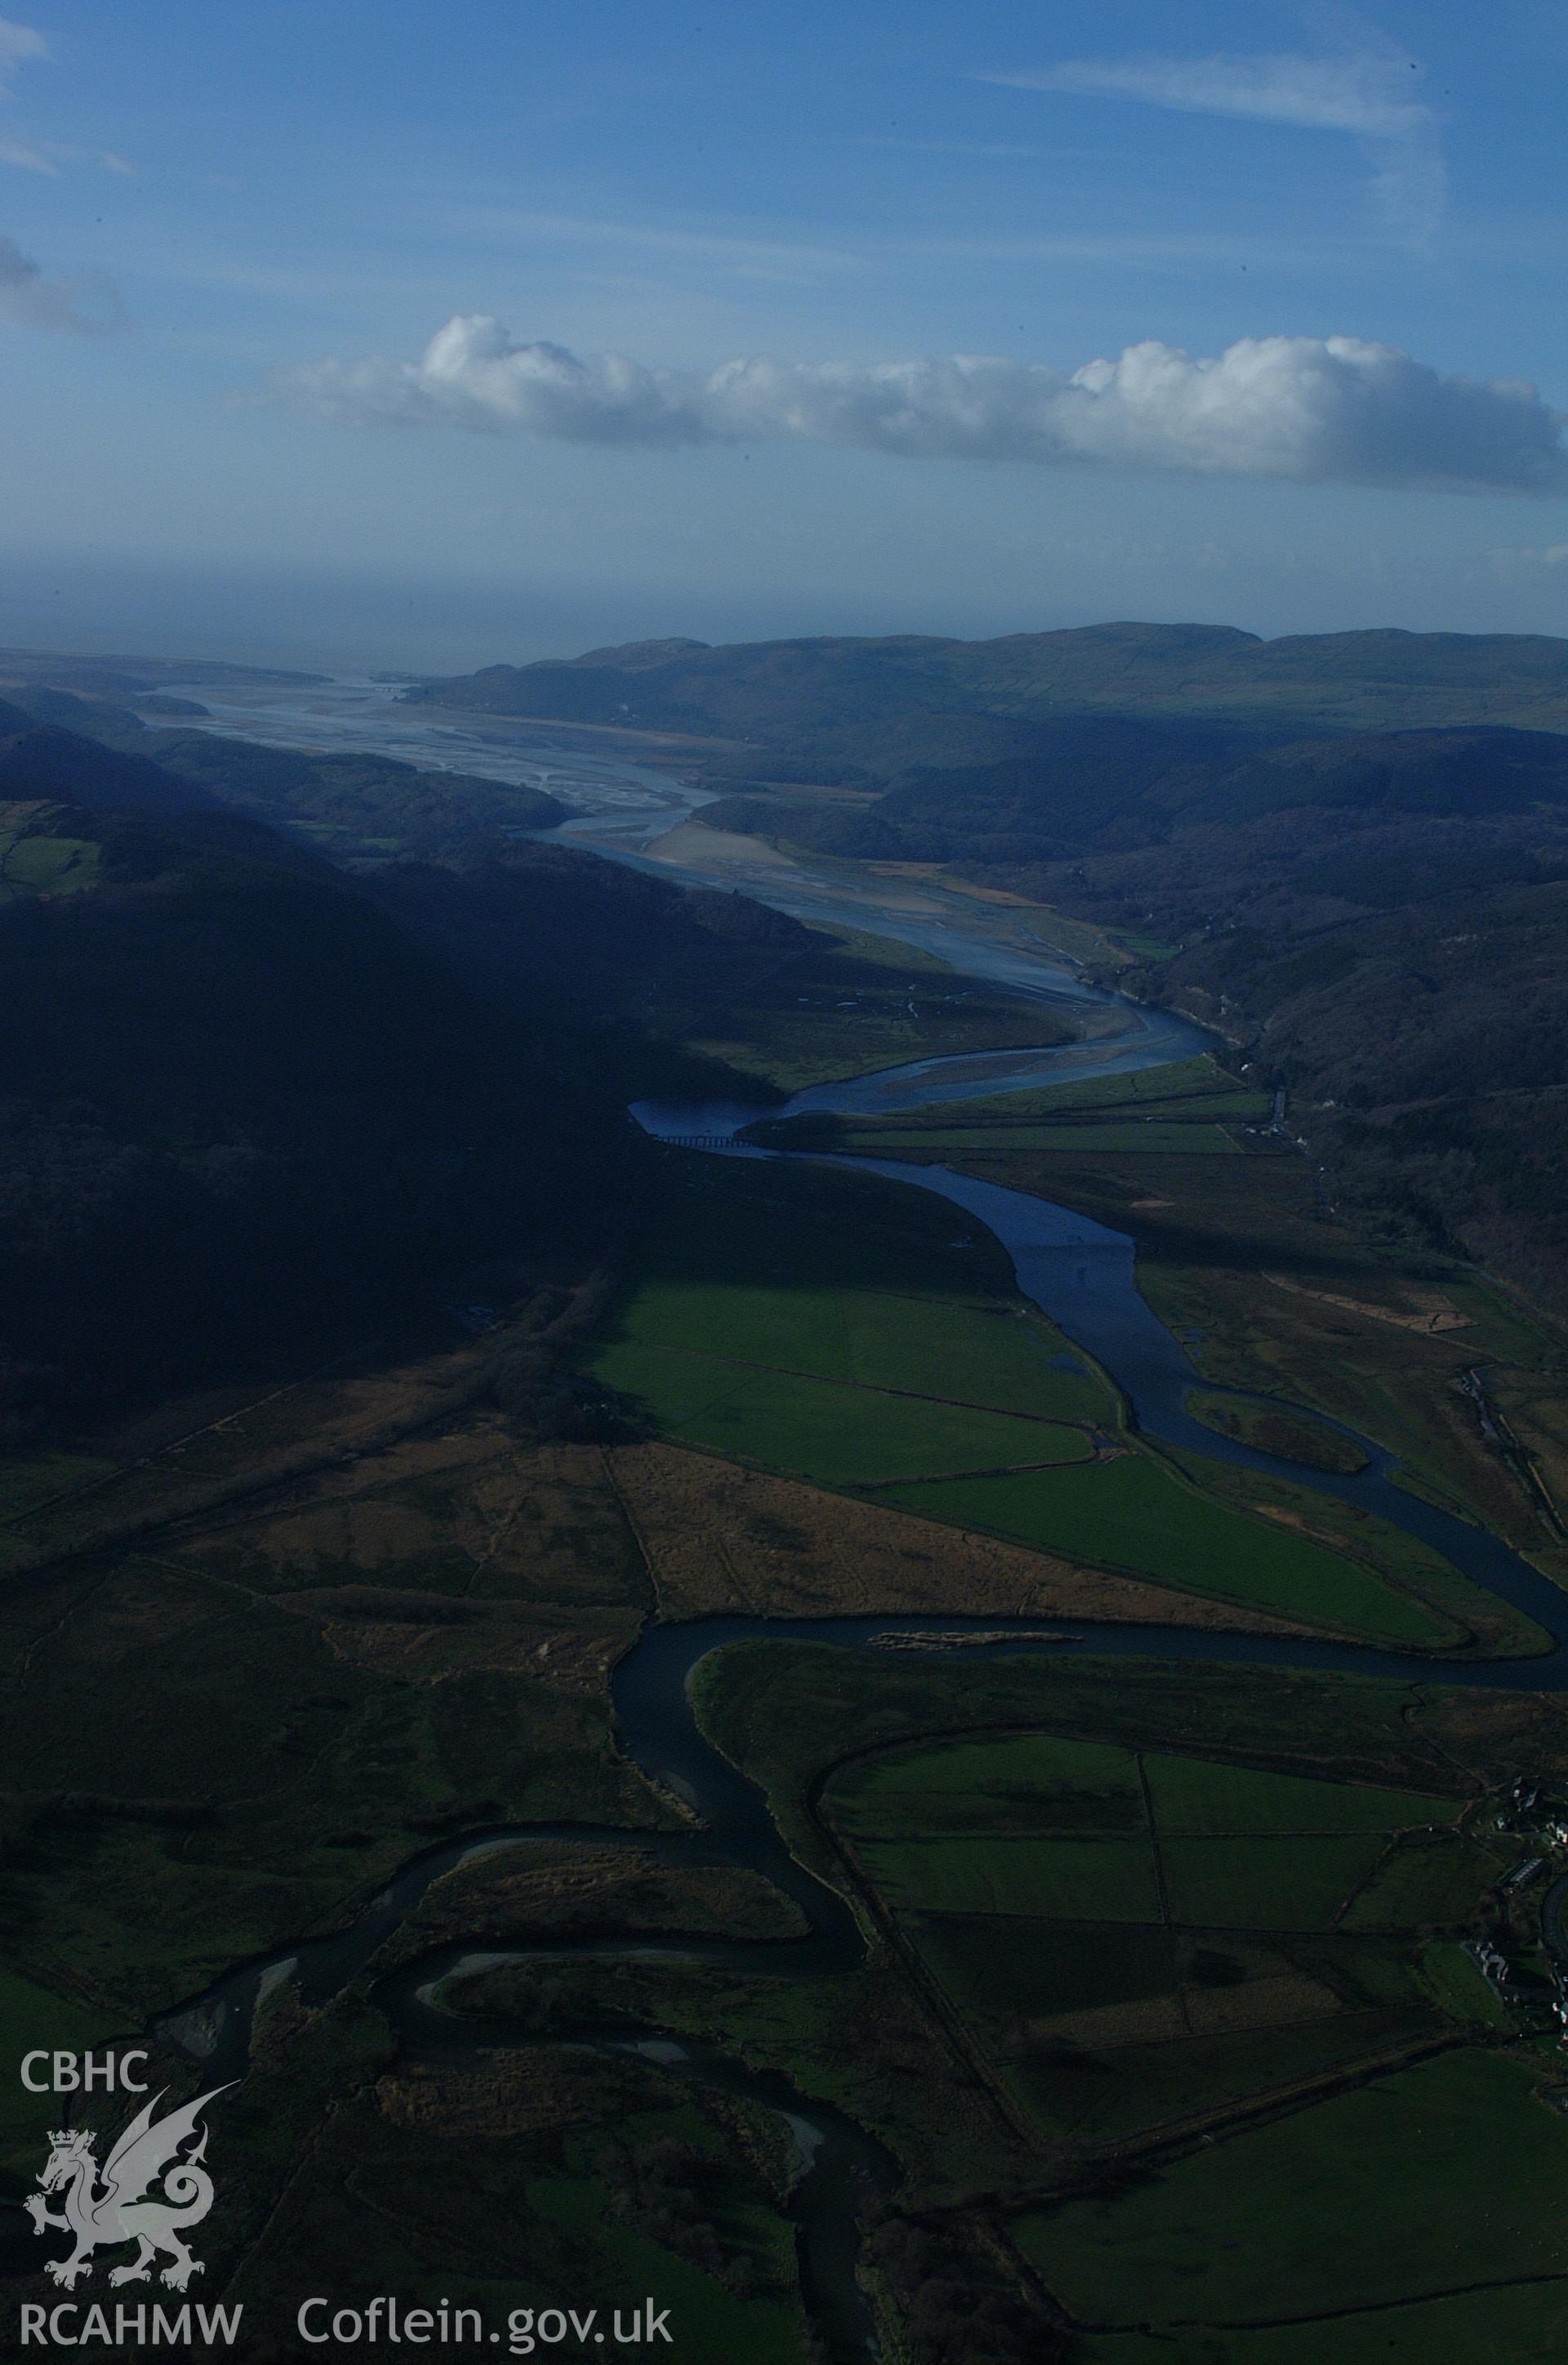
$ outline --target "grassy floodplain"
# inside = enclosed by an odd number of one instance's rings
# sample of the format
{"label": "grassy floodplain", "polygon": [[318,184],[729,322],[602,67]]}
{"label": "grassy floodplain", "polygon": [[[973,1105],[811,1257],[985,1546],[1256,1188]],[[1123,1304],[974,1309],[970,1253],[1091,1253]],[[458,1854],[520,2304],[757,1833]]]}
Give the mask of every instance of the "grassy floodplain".
{"label": "grassy floodplain", "polygon": [[1202,1759],[1152,1754],[1032,1733],[985,1743],[946,1743],[858,1762],[830,1784],[823,1805],[874,1884],[894,1905],[916,1911],[1245,1929],[1327,1929],[1370,1874],[1395,1832],[1451,1823],[1463,1803],[1456,1799],[1321,1781]]}
{"label": "grassy floodplain", "polygon": [[[656,1406],[661,1428],[669,1434],[719,1453],[733,1450],[830,1485],[890,1485],[938,1469],[1027,1468],[1089,1459],[1092,1449],[1086,1432],[1058,1423],[924,1400],[869,1383],[839,1382],[771,1370],[752,1371],[700,1351],[678,1352],[627,1342],[597,1363],[598,1375],[622,1392]],[[756,1440],[767,1438],[769,1450],[756,1456]]]}
{"label": "grassy floodplain", "polygon": [[1344,2313],[1475,2286],[1568,2274],[1568,2234],[1559,2199],[1568,2169],[1568,2120],[1540,2104],[1534,2076],[1520,2063],[1464,2048],[1193,2155],[1127,2193],[1022,2220],[1015,2236],[1081,2321],[1095,2325],[1238,2325],[1318,2315],[1317,2337],[1338,2356],[1338,2320]]}
{"label": "grassy floodplain", "polygon": [[[874,1668],[808,1647],[744,1645],[720,1654],[699,1678],[703,1722],[768,1791],[801,1847],[823,1849],[982,2057],[989,2080],[1045,2141],[1093,2157],[1222,2126],[1263,2098],[1299,2104],[1322,2085],[1376,2074],[1438,2046],[1498,2041],[1509,2021],[1461,1945],[1518,1847],[1469,1823],[1474,1777],[1459,1776],[1447,1745],[1475,1754],[1471,1701],[1441,1709],[1442,1749],[1417,1746],[1406,1687],[1265,1672],[1021,1660]],[[1411,1888],[1406,1910],[1358,1918],[1355,1906],[1406,1852],[1447,1864],[1445,1889]],[[1519,1713],[1500,1700],[1486,1716]]]}
{"label": "grassy floodplain", "polygon": [[994,1530],[1064,1554],[1324,1625],[1381,1639],[1431,1645],[1456,1639],[1451,1624],[1330,1548],[1290,1530],[1271,1530],[1182,1481],[1165,1462],[1145,1452],[1131,1451],[1081,1472],[951,1479],[890,1489],[890,1499],[932,1517]]}
{"label": "grassy floodplain", "polygon": [[[1243,2365],[1308,2365],[1340,2350],[1339,2318],[1255,2336],[1297,2346],[1249,2358],[1234,2326],[1264,2212],[1294,2208],[1297,2156],[1248,2151],[1229,2181],[1181,2185],[1187,2165],[1367,2095],[1406,2094],[1429,2055],[1514,2075],[1406,2113],[1400,2144],[1417,2149],[1434,2108],[1445,2194],[1462,2184],[1453,2130],[1470,2114],[1487,2146],[1542,2108],[1539,2075],[1461,1945],[1518,1853],[1466,1811],[1480,1785],[1551,1758],[1552,1729],[1525,1704],[1250,1670],[811,1653],[771,1642],[703,1671],[695,1689],[711,1732],[766,1785],[797,1853],[854,1895],[869,1948],[854,1971],[797,1979],[754,1969],[744,1949],[795,1932],[778,1895],[730,1866],[666,1871],[631,1849],[527,1848],[442,1883],[398,1941],[549,1947],[467,1983],[466,2009],[513,2017],[528,2046],[433,2063],[400,2056],[362,1990],[319,2015],[274,1996],[234,2140],[247,2181],[235,2274],[257,2296],[333,2256],[364,2282],[431,2296],[456,2254],[486,2260],[485,2301],[672,2299],[695,2365],[808,2355],[790,2209],[794,2161],[768,2113],[550,2040],[606,2021],[703,2036],[846,2112],[892,2155],[894,2228],[953,2224],[966,2301],[1020,2252],[1089,2323],[1081,2365],[1157,2365],[1158,2350]],[[274,1407],[250,1433],[198,1424],[162,1523],[142,1524],[148,1465],[84,1459],[17,1467],[0,1504],[28,1540],[98,1504],[112,1541],[46,1605],[17,1586],[6,1610],[22,1875],[12,1936],[28,1984],[0,2001],[17,2032],[81,2042],[186,1995],[222,1963],[353,1910],[411,1849],[499,1818],[667,1826],[676,1811],[616,1751],[608,1674],[650,1613],[832,1611],[911,1599],[920,1608],[1069,1613],[1034,1593],[1063,1577],[1050,1553],[1202,1597],[1210,1623],[1256,1606],[1387,1641],[1442,1641],[1464,1608],[1417,1552],[1286,1487],[1147,1448],[1125,1430],[1114,1392],[1016,1292],[996,1244],[949,1207],[873,1179],[668,1156],[669,1187],[588,1359],[657,1434],[570,1444],[519,1442],[506,1393],[463,1395],[389,1444],[365,1404],[345,1457],[331,1422]],[[1187,1076],[1114,1081],[979,1114],[1006,1173],[1096,1172],[1161,1201],[1173,1172],[1228,1207],[1297,1173],[1256,1134],[1261,1101],[1200,1062]],[[765,1057],[791,1079],[932,1046],[924,998],[896,1049],[898,978],[874,1001],[772,1012]],[[1284,2306],[1312,2315],[1361,2183],[1332,2199],[1317,2138],[1300,2157],[1312,2222],[1273,2266]],[[1474,2341],[1469,2300],[1401,2287],[1388,2318],[1409,2357],[1431,2311]],[[1484,2279],[1491,2226],[1437,2213],[1428,2247]],[[731,1962],[659,1960],[638,1938],[670,1933],[737,1940]],[[1526,2140],[1503,2200],[1523,2213],[1555,2165]],[[37,2171],[37,2126],[19,2118],[0,2180],[14,2198]],[[915,1126],[916,1155],[966,1156],[967,1115]],[[73,1709],[86,1687],[142,1706],[84,1733]],[[913,2274],[882,2303],[889,2359],[924,2284]],[[1528,2357],[1537,2301],[1507,2292],[1497,2317]],[[992,1024],[953,994],[947,1048]],[[1389,2255],[1427,2238],[1397,2214],[1382,2224]],[[1190,2319],[1183,2260],[1210,2260]],[[294,1419],[323,1462],[294,1470]]]}
{"label": "grassy floodplain", "polygon": [[834,1487],[877,1487],[878,1498],[942,1522],[996,1533],[1070,1560],[1369,1638],[1440,1648],[1462,1631],[1449,1617],[1297,1525],[1265,1521],[1214,1495],[1122,1432],[1116,1396],[1015,1290],[1001,1248],[945,1207],[896,1186],[794,1169],[712,1163],[676,1175],[631,1279],[586,1358],[595,1376],[633,1402],[663,1436]]}
{"label": "grassy floodplain", "polygon": [[1259,1451],[1330,1473],[1352,1474],[1368,1467],[1369,1456],[1352,1437],[1286,1407],[1194,1388],[1188,1396],[1188,1407],[1193,1417],[1220,1434],[1241,1441]]}
{"label": "grassy floodplain", "polygon": [[1169,1066],[1014,1092],[882,1117],[797,1117],[769,1129],[768,1138],[787,1146],[792,1138],[868,1154],[924,1157],[958,1149],[979,1156],[1001,1150],[1070,1149],[1154,1155],[1230,1155],[1270,1147],[1264,1132],[1272,1104],[1271,1096],[1229,1076],[1209,1054]]}
{"label": "grassy floodplain", "polygon": [[1507,2359],[1507,2365],[1555,2365],[1568,2348],[1568,2285],[1559,2274],[1540,2280],[1420,2303],[1260,2329],[1184,2328],[1182,2332],[1100,2337],[1081,2344],[1084,2365],[1322,2365],[1327,2341],[1335,2365],[1473,2365],[1477,2359]]}
{"label": "grassy floodplain", "polygon": [[[940,1163],[1080,1209],[1136,1239],[1139,1287],[1161,1319],[1186,1341],[1203,1377],[1238,1397],[1194,1392],[1193,1413],[1227,1433],[1319,1468],[1354,1468],[1354,1444],[1288,1408],[1322,1412],[1398,1454],[1398,1483],[1491,1527],[1561,1577],[1568,1577],[1568,1552],[1531,1485],[1523,1487],[1479,1422],[1466,1374],[1480,1367],[1490,1400],[1514,1426],[1541,1485],[1568,1500],[1560,1342],[1521,1306],[1473,1267],[1356,1229],[1323,1205],[1310,1164],[1269,1130],[1270,1102],[1206,1057],[1142,1076],[1098,1079],[881,1120],[798,1118],[767,1135],[782,1142]],[[1216,1156],[1214,1134],[1249,1154]]]}
{"label": "grassy floodplain", "polygon": [[681,1043],[685,1049],[787,1093],[920,1058],[1070,1043],[1077,1031],[1068,1017],[960,975],[938,957],[885,936],[839,929],[813,931],[809,947],[783,952],[769,975],[728,1000],[720,1019],[711,1009],[662,1008],[653,1014],[659,1032]]}
{"label": "grassy floodplain", "polygon": [[826,1189],[812,1176],[723,1168],[675,1189],[632,1288],[614,1309],[591,1353],[596,1376],[644,1407],[664,1434],[834,1485],[879,1485],[924,1474],[1087,1461],[1097,1429],[1115,1419],[1115,1399],[1051,1328],[1005,1289],[1005,1267],[989,1245],[954,1249],[948,1211],[868,1197],[860,1184]]}
{"label": "grassy floodplain", "polygon": [[1159,1919],[1159,1900],[1151,1850],[1142,1844],[1094,1839],[1025,1840],[913,1838],[863,1844],[857,1852],[870,1880],[890,1902],[935,1911],[1015,1915],[1034,1919],[1145,1922]]}

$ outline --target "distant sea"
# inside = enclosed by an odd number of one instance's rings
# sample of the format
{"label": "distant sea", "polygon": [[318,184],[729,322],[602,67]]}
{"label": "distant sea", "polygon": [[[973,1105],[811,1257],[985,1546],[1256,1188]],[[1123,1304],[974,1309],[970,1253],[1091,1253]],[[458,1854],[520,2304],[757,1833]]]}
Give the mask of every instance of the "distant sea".
{"label": "distant sea", "polygon": [[[820,634],[951,630],[983,633],[1020,628],[1012,618],[943,619],[929,597],[899,607],[833,591],[809,600],[764,589],[752,596],[673,579],[653,583],[574,578],[546,564],[535,574],[521,563],[515,577],[405,579],[356,572],[291,571],[282,568],[0,548],[0,646],[167,657],[195,657],[330,673],[469,671],[486,664],[568,656],[616,643],[676,634],[719,642]],[[1086,619],[1063,615],[1029,618],[1030,629]]]}
{"label": "distant sea", "polygon": [[195,656],[308,670],[463,671],[488,662],[569,655],[610,642],[683,630],[678,593],[510,582],[397,581],[363,575],[205,566],[71,554],[6,553],[0,564],[0,646],[170,657]]}

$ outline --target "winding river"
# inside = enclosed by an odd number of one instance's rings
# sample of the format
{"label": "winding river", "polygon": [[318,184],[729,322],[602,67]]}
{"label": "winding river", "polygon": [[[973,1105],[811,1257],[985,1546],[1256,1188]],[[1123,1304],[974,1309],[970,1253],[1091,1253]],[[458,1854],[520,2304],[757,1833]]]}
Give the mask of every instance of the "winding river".
{"label": "winding river", "polygon": [[[842,1620],[717,1617],[674,1626],[649,1621],[611,1679],[618,1743],[642,1775],[687,1801],[698,1821],[689,1832],[654,1834],[563,1823],[499,1827],[420,1852],[342,1929],[242,1965],[155,2023],[151,2034],[201,2064],[207,2084],[242,2074],[257,2003],[286,1980],[314,2005],[364,1978],[411,2055],[563,2042],[633,2054],[672,2074],[745,2095],[778,2113],[792,2135],[799,2174],[792,2200],[806,2298],[835,2360],[860,2360],[876,2354],[870,2317],[857,2279],[857,2214],[869,2192],[893,2189],[897,2167],[870,2135],[832,2108],[713,2046],[655,2028],[583,2027],[540,2035],[449,2008],[454,1983],[498,1965],[587,1955],[717,1965],[772,1977],[818,1978],[855,1967],[867,1941],[846,1899],[792,1857],[760,1791],[705,1740],[691,1708],[692,1675],[708,1653],[741,1640],[786,1639],[863,1652],[880,1635],[986,1632],[992,1652],[1036,1651],[1310,1669],[1409,1682],[1542,1690],[1568,1688],[1568,1597],[1496,1539],[1399,1487],[1383,1450],[1363,1440],[1369,1466],[1352,1476],[1334,1476],[1271,1458],[1196,1423],[1185,1405],[1199,1373],[1137,1290],[1133,1241],[1074,1212],[936,1167],[855,1159],[842,1162],[942,1196],[996,1236],[1011,1254],[1021,1290],[1114,1379],[1144,1434],[1355,1504],[1418,1539],[1535,1622],[1551,1646],[1521,1660],[1446,1659],[1320,1640],[1076,1620],[1070,1638],[1038,1621],[891,1615]],[[705,1142],[693,1155],[778,1156],[736,1138],[752,1118],[817,1111],[885,1115],[1074,1076],[1129,1071],[1187,1057],[1206,1039],[1186,1023],[1090,985],[973,902],[935,889],[882,909],[847,897],[841,879],[794,867],[781,880],[746,879],[746,890],[805,917],[881,931],[943,956],[957,970],[1076,1013],[1086,1037],[1070,1048],[928,1059],[801,1093],[784,1108],[641,1104],[633,1114],[655,1138]],[[801,1909],[807,1934],[784,1943],[671,1938],[535,1946],[485,1953],[450,1945],[379,1971],[376,1960],[436,1881],[461,1864],[499,1850],[559,1840],[625,1848],[674,1864],[741,1866],[770,1881]],[[358,684],[329,730],[320,690],[273,720],[277,745],[356,746],[477,769],[496,741],[424,709],[398,709],[382,687]],[[658,835],[691,809],[668,779],[567,747],[549,749],[548,784],[581,806],[589,801],[579,761],[602,796],[600,852],[651,864]],[[241,708],[213,724],[261,738],[254,708]]]}

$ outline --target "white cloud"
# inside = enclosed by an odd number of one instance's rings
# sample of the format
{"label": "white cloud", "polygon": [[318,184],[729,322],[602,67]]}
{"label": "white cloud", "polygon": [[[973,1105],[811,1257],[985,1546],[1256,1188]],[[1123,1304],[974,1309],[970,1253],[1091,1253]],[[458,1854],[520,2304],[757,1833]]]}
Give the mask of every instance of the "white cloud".
{"label": "white cloud", "polygon": [[43,36],[35,29],[0,17],[0,86],[4,85],[17,68],[30,59],[48,56],[48,45]]}
{"label": "white cloud", "polygon": [[[0,323],[88,334],[120,325],[123,313],[118,296],[106,281],[51,278],[9,238],[0,234]],[[28,61],[48,56],[48,44],[39,31],[0,17],[0,102],[9,98],[14,73]],[[73,160],[80,151],[56,143],[35,143],[0,133],[0,163],[52,176],[59,173],[56,159]],[[134,170],[120,159],[104,151],[99,160],[106,168],[122,174]]]}
{"label": "white cloud", "polygon": [[0,162],[50,176],[58,176],[61,164],[88,163],[120,177],[140,177],[137,167],[113,151],[89,151],[74,144],[49,141],[34,143],[0,134]]}
{"label": "white cloud", "polygon": [[[0,163],[47,175],[57,177],[61,163],[93,161],[110,173],[134,176],[136,168],[111,151],[87,151],[70,144],[0,135]],[[11,84],[18,68],[29,61],[50,55],[45,37],[34,29],[0,17],[0,102],[12,97]]]}
{"label": "white cloud", "polygon": [[960,355],[877,364],[737,359],[705,374],[651,367],[615,353],[582,359],[554,342],[515,343],[493,318],[459,315],[439,331],[418,359],[321,360],[276,380],[281,397],[317,415],[347,422],[439,426],[624,445],[730,443],[766,439],[844,445],[899,455],[1107,466],[1247,478],[1568,493],[1562,420],[1529,385],[1448,377],[1394,348],[1353,339],[1274,336],[1239,341],[1215,358],[1197,358],[1152,340],[1067,374],[1047,365]]}
{"label": "white cloud", "polygon": [[1400,138],[1432,122],[1429,109],[1408,95],[1385,58],[1320,59],[1287,53],[1182,60],[1154,56],[1070,61],[1042,72],[981,74],[977,78],[1014,87],[1081,95],[1118,96],[1188,112],[1221,115],[1384,138]]}
{"label": "white cloud", "polygon": [[121,317],[118,297],[106,286],[45,276],[40,264],[24,253],[10,239],[0,234],[0,323],[92,334],[118,325]]}
{"label": "white cloud", "polygon": [[1417,96],[1418,80],[1407,57],[1391,49],[1338,57],[1267,53],[1182,59],[1157,56],[1072,60],[1041,71],[979,73],[977,79],[1017,88],[1068,95],[1121,98],[1180,111],[1349,134],[1366,142],[1373,166],[1373,190],[1386,224],[1399,235],[1420,241],[1431,234],[1440,215],[1445,183],[1437,114]]}
{"label": "white cloud", "polygon": [[[48,55],[47,44],[39,31],[0,17],[0,102],[10,98],[12,82],[18,68],[29,60]],[[52,174],[56,168],[40,151],[28,142],[0,136],[0,161],[22,169]]]}
{"label": "white cloud", "polygon": [[52,176],[57,175],[58,167],[42,151],[29,142],[0,134],[0,162],[17,168]]}

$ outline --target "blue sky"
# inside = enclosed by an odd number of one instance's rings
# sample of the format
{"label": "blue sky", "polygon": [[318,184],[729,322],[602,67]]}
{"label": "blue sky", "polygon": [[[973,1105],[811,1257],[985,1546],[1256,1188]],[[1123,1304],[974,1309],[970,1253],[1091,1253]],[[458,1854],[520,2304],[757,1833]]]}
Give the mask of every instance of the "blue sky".
{"label": "blue sky", "polygon": [[1391,7],[947,4],[537,6],[532,0],[13,0],[0,28],[1,639],[454,666],[675,630],[714,639],[821,630],[999,632],[1130,615],[1230,621],[1270,633],[1362,624],[1568,632],[1568,367],[1562,150],[1568,0]]}

